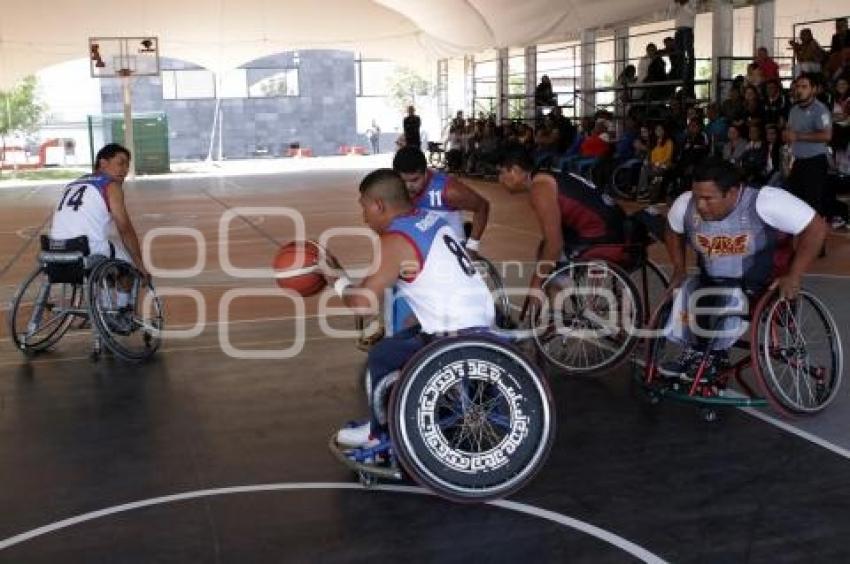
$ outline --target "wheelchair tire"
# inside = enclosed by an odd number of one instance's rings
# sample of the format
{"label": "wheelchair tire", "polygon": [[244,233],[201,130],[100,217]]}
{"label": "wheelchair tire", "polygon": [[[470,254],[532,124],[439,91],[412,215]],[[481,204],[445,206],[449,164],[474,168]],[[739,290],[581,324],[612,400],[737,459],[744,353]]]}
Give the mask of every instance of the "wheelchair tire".
{"label": "wheelchair tire", "polygon": [[751,326],[750,344],[754,370],[774,408],[785,414],[812,415],[824,410],[835,398],[841,385],[843,370],[843,351],[837,325],[823,302],[803,288],[795,300],[789,301],[780,299],[777,292],[768,292],[756,305]]}
{"label": "wheelchair tire", "polygon": [[[46,350],[58,342],[71,326],[75,316],[71,314],[62,314],[42,325],[35,334],[36,339],[25,339],[26,327],[29,322],[29,317],[25,312],[26,306],[36,301],[44,285],[48,283],[46,305],[50,312],[56,304],[51,303],[54,296],[54,288],[58,289],[56,297],[63,303],[65,308],[78,308],[83,295],[82,287],[74,284],[50,284],[46,272],[42,267],[37,267],[20,286],[13,297],[9,312],[9,332],[16,348],[27,354],[32,354]],[[23,323],[23,332],[18,328],[19,323]],[[31,291],[35,291],[35,296],[31,295]]]}
{"label": "wheelchair tire", "polygon": [[[637,290],[629,275],[617,265],[601,261],[575,261],[553,272],[543,284],[543,290],[549,295],[555,290],[555,300],[554,305],[549,299],[549,310],[537,319],[533,334],[537,348],[550,365],[570,375],[600,375],[605,371],[615,367],[625,360],[639,342],[635,329],[644,324],[643,306]],[[607,319],[603,318],[606,304],[610,304],[609,300],[597,296],[594,284],[587,283],[591,279],[605,283],[610,279],[612,287],[610,291],[617,303],[617,308],[613,313],[618,316],[616,328],[594,322],[594,317],[607,321],[611,319],[612,313],[609,308]],[[572,288],[565,287],[556,291],[555,286],[559,281],[568,281]],[[561,296],[564,289],[569,291],[566,296]]]}
{"label": "wheelchair tire", "polygon": [[475,262],[475,266],[485,282],[492,295],[495,305],[495,326],[502,329],[511,329],[515,327],[511,313],[511,304],[508,296],[501,276],[494,264],[484,257],[479,257]]}
{"label": "wheelchair tire", "polygon": [[555,432],[554,406],[544,378],[534,366],[512,347],[490,338],[469,336],[441,339],[424,348],[407,364],[391,395],[389,425],[396,452],[405,471],[419,483],[445,498],[462,502],[482,502],[506,496],[525,485],[543,465],[551,448]]}
{"label": "wheelchair tire", "polygon": [[[110,350],[116,357],[128,362],[141,362],[151,357],[161,345],[161,333],[164,327],[164,318],[161,300],[156,295],[153,285],[149,282],[143,286],[139,272],[131,264],[115,259],[111,259],[102,262],[92,270],[88,283],[89,309],[93,327],[101,338],[104,346]],[[117,331],[111,318],[116,316],[116,306],[112,304],[110,284],[114,285],[117,276],[130,274],[139,282],[139,290],[147,293],[151,314],[150,318],[140,318],[138,314],[145,302],[139,297],[133,305],[130,331],[125,333]],[[105,305],[103,301],[108,301],[110,305]]]}
{"label": "wheelchair tire", "polygon": [[635,165],[629,166],[625,166],[621,165],[612,172],[610,184],[611,190],[614,196],[622,199],[635,200],[637,193],[637,186],[634,181],[635,173]]}

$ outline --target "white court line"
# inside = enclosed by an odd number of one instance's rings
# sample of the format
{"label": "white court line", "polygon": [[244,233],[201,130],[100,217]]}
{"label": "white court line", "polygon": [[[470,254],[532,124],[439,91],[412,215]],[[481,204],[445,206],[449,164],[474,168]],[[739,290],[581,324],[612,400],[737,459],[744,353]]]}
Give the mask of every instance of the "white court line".
{"label": "white court line", "polygon": [[[340,483],[307,482],[303,483],[279,483],[248,485],[200,490],[158,497],[114,506],[65,519],[10,537],[0,541],[0,551],[53,532],[95,519],[147,507],[194,499],[216,496],[262,492],[312,490],[351,490],[365,492],[376,491],[433,496],[430,492],[420,487],[385,485],[374,486],[368,490],[359,484],[349,483]],[[645,562],[653,564],[665,564],[664,560],[640,546],[611,532],[588,523],[562,514],[519,502],[501,500],[486,503],[487,505],[543,519],[586,534],[615,547]]]}
{"label": "white court line", "polygon": [[829,441],[811,433],[798,428],[788,423],[753,408],[737,408],[749,415],[768,423],[776,427],[810,442],[841,456],[850,460],[850,450],[835,444]]}

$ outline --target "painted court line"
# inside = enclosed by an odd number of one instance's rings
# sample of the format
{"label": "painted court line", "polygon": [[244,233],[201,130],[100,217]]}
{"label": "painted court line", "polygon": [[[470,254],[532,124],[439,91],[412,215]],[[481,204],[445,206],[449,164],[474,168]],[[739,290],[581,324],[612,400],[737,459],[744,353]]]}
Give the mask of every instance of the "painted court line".
{"label": "painted court line", "polygon": [[[69,518],[10,537],[0,541],[0,551],[44,535],[82,523],[117,514],[147,507],[207,497],[262,492],[320,490],[351,490],[363,492],[375,491],[434,496],[423,488],[409,486],[377,485],[368,490],[359,484],[349,483],[337,483],[308,482],[304,483],[277,483],[240,486],[200,490],[164,496],[118,505]],[[664,564],[664,560],[642,547],[611,532],[588,523],[565,515],[519,502],[501,500],[487,503],[487,505],[543,519],[594,537],[627,553],[644,562],[654,564]]]}

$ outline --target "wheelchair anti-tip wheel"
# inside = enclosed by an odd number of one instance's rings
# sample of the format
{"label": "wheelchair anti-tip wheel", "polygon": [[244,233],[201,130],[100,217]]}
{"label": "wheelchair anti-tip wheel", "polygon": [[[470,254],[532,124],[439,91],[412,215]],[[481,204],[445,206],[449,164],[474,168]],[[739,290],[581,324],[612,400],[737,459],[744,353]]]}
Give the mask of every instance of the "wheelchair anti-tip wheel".
{"label": "wheelchair anti-tip wheel", "polygon": [[[89,304],[91,320],[104,345],[118,357],[125,361],[138,362],[145,360],[154,354],[160,345],[164,319],[161,300],[157,297],[151,281],[145,280],[133,266],[123,261],[113,259],[102,262],[93,270],[89,279]],[[126,305],[119,305],[120,293],[129,293]]]}
{"label": "wheelchair anti-tip wheel", "polygon": [[542,466],[552,445],[555,431],[555,415],[550,393],[543,377],[534,366],[510,346],[486,337],[457,337],[436,341],[419,352],[406,366],[391,395],[389,414],[390,433],[401,465],[416,481],[441,496],[456,501],[478,502],[504,497],[527,483]]}
{"label": "wheelchair anti-tip wheel", "polygon": [[18,289],[13,297],[9,312],[9,331],[16,348],[27,354],[31,354],[46,350],[60,340],[73,323],[74,315],[69,311],[80,307],[83,291],[80,285],[68,283],[50,283],[46,270],[40,266],[34,270]]}
{"label": "wheelchair anti-tip wheel", "polygon": [[638,291],[627,273],[616,265],[600,261],[580,261],[571,263],[552,273],[541,288],[548,298],[548,305],[535,322],[533,333],[537,348],[551,365],[569,374],[594,375],[614,367],[628,356],[638,342],[635,329],[643,325],[643,308]]}
{"label": "wheelchair anti-tip wheel", "polygon": [[751,327],[751,352],[754,368],[778,408],[799,415],[812,415],[825,409],[836,396],[841,384],[843,368],[843,352],[837,326],[824,303],[807,290],[801,290],[794,300],[781,300],[776,292],[766,295],[756,307],[755,320]]}

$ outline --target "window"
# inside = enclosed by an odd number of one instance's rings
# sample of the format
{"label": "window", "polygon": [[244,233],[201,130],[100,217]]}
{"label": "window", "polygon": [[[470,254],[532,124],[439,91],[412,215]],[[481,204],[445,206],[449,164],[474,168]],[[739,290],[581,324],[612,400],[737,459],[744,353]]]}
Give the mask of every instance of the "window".
{"label": "window", "polygon": [[298,72],[298,68],[282,69],[263,69],[252,68],[246,69],[248,96],[252,98],[291,96],[299,96]]}
{"label": "window", "polygon": [[396,68],[395,63],[389,61],[361,59],[355,59],[355,68],[356,95],[361,97],[366,96],[375,96],[379,97],[386,96],[388,87],[388,83]]}
{"label": "window", "polygon": [[212,72],[205,70],[179,70],[177,71],[162,71],[162,77],[163,99],[192,99],[215,98],[215,77]]}
{"label": "window", "polygon": [[221,74],[219,78],[220,80],[218,95],[222,98],[244,98],[248,97],[247,80],[247,73],[246,69],[232,69]]}

